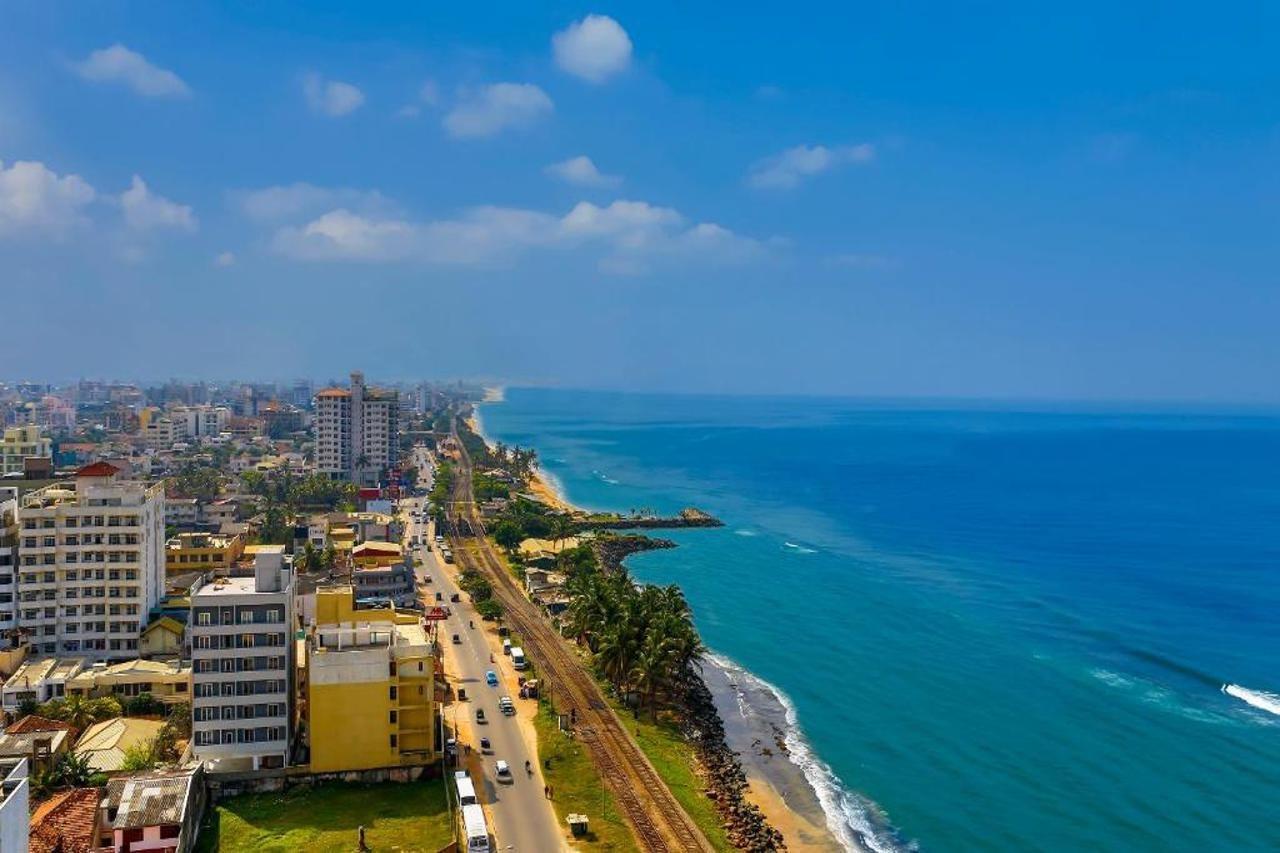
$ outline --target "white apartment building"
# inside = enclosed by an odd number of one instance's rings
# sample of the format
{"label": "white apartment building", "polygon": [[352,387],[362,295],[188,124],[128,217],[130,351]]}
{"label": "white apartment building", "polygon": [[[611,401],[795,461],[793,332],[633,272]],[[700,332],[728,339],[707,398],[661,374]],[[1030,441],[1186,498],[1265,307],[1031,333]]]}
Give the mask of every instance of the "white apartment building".
{"label": "white apartment building", "polygon": [[17,627],[17,612],[16,608],[17,586],[19,526],[18,517],[18,487],[0,487],[0,633]]}
{"label": "white apartment building", "polygon": [[0,475],[24,472],[24,459],[33,457],[52,458],[52,440],[44,434],[42,426],[28,425],[6,429],[0,442]]}
{"label": "white apartment building", "polygon": [[316,435],[316,468],[319,473],[334,479],[345,479],[364,485],[376,484],[379,472],[397,462],[399,451],[399,400],[397,391],[372,388],[365,385],[363,373],[353,371],[349,389],[331,388],[320,391],[316,397],[315,431]]}
{"label": "white apartment building", "polygon": [[261,548],[255,557],[254,577],[218,578],[200,587],[191,597],[192,682],[193,750],[196,759],[211,762],[211,770],[244,770],[287,766],[292,732],[294,643],[290,637],[295,623],[292,573],[284,561],[284,545]]}
{"label": "white apartment building", "polygon": [[179,406],[170,410],[169,415],[180,432],[181,437],[188,439],[213,438],[226,430],[231,413],[230,408],[219,406]]}
{"label": "white apartment building", "polygon": [[74,483],[58,483],[30,493],[19,499],[19,564],[17,592],[18,623],[31,632],[32,654],[81,656],[94,660],[136,658],[140,633],[165,590],[165,499],[163,485],[120,479],[121,469],[101,461],[78,469]]}

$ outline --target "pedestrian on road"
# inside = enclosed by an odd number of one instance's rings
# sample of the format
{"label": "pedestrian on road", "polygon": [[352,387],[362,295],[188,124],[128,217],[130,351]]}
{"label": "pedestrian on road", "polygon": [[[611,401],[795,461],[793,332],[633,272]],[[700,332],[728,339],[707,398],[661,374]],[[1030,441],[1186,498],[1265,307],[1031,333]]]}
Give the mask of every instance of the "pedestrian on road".
{"label": "pedestrian on road", "polygon": [[544,785],[544,799],[550,799],[550,785]]}

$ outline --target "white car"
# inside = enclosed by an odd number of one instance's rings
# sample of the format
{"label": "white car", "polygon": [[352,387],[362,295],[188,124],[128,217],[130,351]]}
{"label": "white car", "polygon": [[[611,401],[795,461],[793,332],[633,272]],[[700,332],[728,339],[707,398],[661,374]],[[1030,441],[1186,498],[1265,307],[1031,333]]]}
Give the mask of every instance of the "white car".
{"label": "white car", "polygon": [[508,764],[503,760],[496,760],[496,775],[499,782],[504,783],[512,783],[514,780]]}

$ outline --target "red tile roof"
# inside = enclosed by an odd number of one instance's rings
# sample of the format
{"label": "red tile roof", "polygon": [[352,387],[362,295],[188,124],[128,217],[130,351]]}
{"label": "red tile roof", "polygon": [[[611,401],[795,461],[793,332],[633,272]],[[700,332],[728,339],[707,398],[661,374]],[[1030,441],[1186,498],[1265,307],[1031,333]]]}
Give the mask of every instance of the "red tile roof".
{"label": "red tile roof", "polygon": [[82,467],[76,471],[76,477],[108,477],[118,473],[121,469],[106,462],[99,461]]}
{"label": "red tile roof", "polygon": [[31,714],[8,726],[4,731],[9,734],[18,734],[34,732],[55,731],[75,731],[74,726],[69,723]]}
{"label": "red tile roof", "polygon": [[86,853],[97,845],[97,825],[101,795],[97,788],[81,788],[59,793],[38,807],[30,819],[29,843],[30,853]]}

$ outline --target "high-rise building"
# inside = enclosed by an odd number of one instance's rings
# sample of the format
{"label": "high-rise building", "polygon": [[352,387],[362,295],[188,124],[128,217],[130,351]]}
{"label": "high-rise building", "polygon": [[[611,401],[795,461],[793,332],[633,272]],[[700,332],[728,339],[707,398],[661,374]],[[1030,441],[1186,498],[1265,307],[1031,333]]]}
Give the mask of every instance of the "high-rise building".
{"label": "high-rise building", "polygon": [[0,474],[22,473],[24,469],[24,460],[31,458],[52,458],[52,440],[44,434],[44,429],[36,424],[6,429],[0,442]]}
{"label": "high-rise building", "polygon": [[123,480],[120,468],[102,461],[78,469],[74,482],[57,483],[24,495],[20,500],[19,565],[17,591],[18,623],[31,632],[32,653],[51,655],[70,654],[95,660],[137,657],[138,639],[151,611],[165,592],[165,500],[163,484]]}
{"label": "high-rise building", "polygon": [[316,466],[318,473],[334,479],[347,479],[363,485],[375,485],[379,472],[398,462],[399,442],[399,405],[398,392],[365,386],[363,372],[352,372],[350,388],[330,388],[320,391],[316,397],[315,429],[316,433]]}
{"label": "high-rise building", "polygon": [[18,489],[14,487],[0,487],[0,633],[7,632],[17,627],[16,618],[17,613],[16,608],[18,553]]}
{"label": "high-rise building", "polygon": [[198,588],[192,595],[189,628],[192,643],[193,687],[193,750],[196,758],[230,769],[280,768],[287,765],[293,716],[294,594],[291,569],[284,563],[284,546],[262,546],[256,551],[253,577],[218,578]]}

